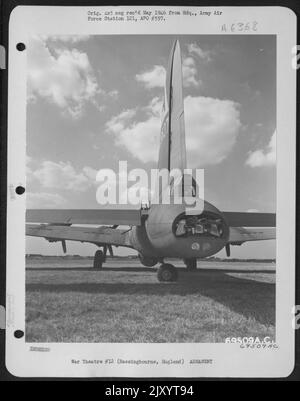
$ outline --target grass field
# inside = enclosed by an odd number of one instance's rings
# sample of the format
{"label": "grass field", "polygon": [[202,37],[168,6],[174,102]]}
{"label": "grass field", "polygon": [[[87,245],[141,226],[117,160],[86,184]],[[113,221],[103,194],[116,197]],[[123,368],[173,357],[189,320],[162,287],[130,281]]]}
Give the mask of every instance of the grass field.
{"label": "grass field", "polygon": [[31,342],[224,342],[225,338],[252,336],[261,338],[268,336],[275,340],[275,265],[270,263],[248,263],[198,262],[199,270],[191,273],[180,267],[178,283],[161,283],[157,281],[155,269],[141,268],[138,262],[112,260],[108,262],[102,271],[95,271],[89,267],[92,263],[90,259],[66,260],[62,258],[34,260],[27,260],[26,307],[26,341]]}

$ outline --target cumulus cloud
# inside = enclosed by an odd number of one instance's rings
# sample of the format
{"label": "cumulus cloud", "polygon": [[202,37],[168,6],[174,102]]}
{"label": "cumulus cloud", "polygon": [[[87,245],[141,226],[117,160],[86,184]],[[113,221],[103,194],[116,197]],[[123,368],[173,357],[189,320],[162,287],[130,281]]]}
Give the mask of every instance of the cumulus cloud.
{"label": "cumulus cloud", "polygon": [[163,102],[162,98],[158,97],[154,97],[150,102],[144,109],[144,110],[147,114],[151,116],[151,115],[161,118],[161,114],[162,110]]}
{"label": "cumulus cloud", "polygon": [[158,87],[164,87],[165,83],[166,75],[166,71],[164,67],[160,65],[155,65],[153,68],[142,73],[136,75],[136,80],[144,85],[146,89],[152,89]]}
{"label": "cumulus cloud", "polygon": [[[240,119],[239,105],[233,101],[216,99],[204,97],[193,97],[189,96],[184,99],[185,109],[185,116],[186,138],[188,167],[200,167],[220,163],[226,158],[232,149],[236,141],[241,126]],[[128,110],[114,117],[106,124],[107,132],[115,134],[115,143],[126,148],[132,155],[145,163],[158,160],[160,126],[161,122],[159,108],[161,111],[161,100],[155,97],[143,110],[146,114],[143,119],[137,110]]]}
{"label": "cumulus cloud", "polygon": [[[163,88],[165,84],[166,74],[166,68],[160,65],[155,65],[154,67],[142,73],[136,75],[136,80],[144,85],[145,89]],[[186,87],[198,87],[201,83],[198,77],[198,72],[196,66],[195,60],[191,57],[184,57],[182,64],[183,86]]]}
{"label": "cumulus cloud", "polygon": [[157,116],[152,116],[144,121],[134,122],[130,125],[126,127],[121,131],[119,133],[117,140],[117,145],[124,145],[132,154],[134,156],[147,163],[155,160],[158,156],[158,151],[157,144],[159,135],[160,125],[160,120]]}
{"label": "cumulus cloud", "polygon": [[111,118],[106,124],[106,129],[108,133],[113,133],[115,136],[115,143],[120,146],[123,146],[135,157],[146,163],[157,159],[158,153],[158,140],[160,128],[160,117],[158,111],[158,98],[154,98],[146,108],[144,108],[144,112],[146,112],[147,118],[141,121],[137,116],[137,110],[128,110],[124,111],[118,115]]}
{"label": "cumulus cloud", "polygon": [[246,161],[246,165],[248,165],[253,168],[255,167],[274,166],[276,163],[276,131],[274,131],[274,132],[269,143],[265,149],[259,149],[255,151],[249,153],[248,157]]}
{"label": "cumulus cloud", "polygon": [[185,87],[198,87],[201,83],[201,81],[197,78],[198,74],[195,61],[192,57],[187,57],[183,59],[182,65],[183,85]]}
{"label": "cumulus cloud", "polygon": [[199,167],[221,163],[228,155],[232,149],[236,141],[241,125],[240,119],[239,104],[229,100],[222,100],[214,98],[204,97],[195,97],[187,96],[184,101],[185,109],[186,142],[187,150],[187,159],[189,167]]}
{"label": "cumulus cloud", "polygon": [[[147,106],[139,110],[135,109],[125,110],[118,115],[111,118],[106,124],[106,131],[115,135],[115,141],[116,145],[123,146],[136,158],[146,163],[157,160],[158,156],[158,147],[161,121],[162,99],[158,97],[154,97]],[[145,118],[140,118],[142,114]]]}
{"label": "cumulus cloud", "polygon": [[208,62],[211,61],[211,51],[201,49],[196,43],[191,43],[187,45],[188,53],[197,57],[201,60]]}
{"label": "cumulus cloud", "polygon": [[63,111],[68,113],[74,117],[80,116],[83,110],[84,105],[89,101],[93,102],[97,93],[101,92],[89,60],[87,54],[76,49],[57,49],[53,52],[50,51],[46,44],[41,38],[35,37],[30,42],[28,49],[28,96],[29,100],[34,100],[38,96],[42,97],[55,104]]}
{"label": "cumulus cloud", "polygon": [[42,188],[71,190],[78,192],[83,192],[94,185],[96,182],[96,175],[97,171],[87,166],[82,168],[81,171],[77,171],[69,162],[61,162],[57,163],[52,161],[45,161],[35,168],[31,166],[29,172],[29,178],[32,183],[35,179],[40,184]]}
{"label": "cumulus cloud", "polygon": [[137,111],[133,109],[129,109],[122,112],[118,115],[117,116],[113,116],[106,124],[106,126],[107,130],[117,134],[117,133],[121,132],[124,128],[132,119],[135,115]]}
{"label": "cumulus cloud", "polygon": [[28,192],[26,194],[26,207],[29,208],[54,208],[62,205],[66,203],[66,202],[65,198],[58,194],[54,194],[43,192],[36,193]]}
{"label": "cumulus cloud", "polygon": [[90,39],[91,36],[89,35],[47,35],[43,36],[43,39],[51,41],[67,43],[74,44],[76,44],[80,42],[85,42]]}

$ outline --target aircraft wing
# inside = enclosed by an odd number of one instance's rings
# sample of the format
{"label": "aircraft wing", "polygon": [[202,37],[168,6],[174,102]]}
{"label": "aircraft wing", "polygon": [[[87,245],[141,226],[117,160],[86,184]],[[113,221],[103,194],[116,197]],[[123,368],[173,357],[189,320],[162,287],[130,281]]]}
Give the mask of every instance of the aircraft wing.
{"label": "aircraft wing", "polygon": [[128,238],[128,229],[120,229],[102,226],[98,227],[76,227],[65,225],[41,224],[26,224],[26,235],[45,238],[50,242],[62,241],[69,240],[76,241],[93,243],[99,246],[104,245],[109,245],[131,247]]}
{"label": "aircraft wing", "polygon": [[97,224],[120,225],[138,226],[142,224],[142,219],[146,212],[145,210],[134,208],[120,208],[118,209],[106,208],[100,209],[28,209],[26,212],[26,222],[31,223],[47,223],[61,225],[70,224]]}
{"label": "aircraft wing", "polygon": [[228,243],[234,245],[240,245],[245,242],[250,241],[256,241],[265,240],[276,239],[276,228],[254,228],[234,227],[230,227],[229,235],[229,239]]}

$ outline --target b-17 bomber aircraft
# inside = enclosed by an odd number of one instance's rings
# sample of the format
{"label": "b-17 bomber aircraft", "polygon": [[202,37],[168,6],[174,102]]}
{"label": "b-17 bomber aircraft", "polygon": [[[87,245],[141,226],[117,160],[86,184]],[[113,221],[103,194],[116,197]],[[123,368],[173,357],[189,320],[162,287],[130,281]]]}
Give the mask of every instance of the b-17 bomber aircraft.
{"label": "b-17 bomber aircraft", "polygon": [[[157,273],[158,280],[166,282],[176,281],[178,277],[178,272],[172,264],[163,262],[167,258],[178,258],[183,260],[188,270],[193,270],[197,268],[197,260],[214,255],[225,247],[227,256],[230,256],[230,245],[240,245],[247,241],[275,239],[275,231],[276,217],[274,213],[224,212],[218,210],[215,206],[204,200],[202,204],[201,212],[197,214],[192,208],[187,208],[184,202],[180,204],[158,202],[147,207],[131,208],[123,208],[75,209],[35,209],[27,210],[26,217],[26,235],[44,238],[51,242],[61,241],[65,253],[67,240],[93,243],[102,249],[96,251],[93,264],[95,268],[101,268],[106,259],[107,250],[112,256],[112,246],[120,246],[135,249],[138,253],[140,261],[144,266],[151,267],[161,263]],[[186,167],[186,154],[181,55],[179,41],[174,42],[170,55],[166,77],[158,166],[158,171],[177,169],[184,171]],[[165,188],[161,187],[159,195],[160,199]],[[123,229],[119,226],[130,226]],[[195,185],[194,179],[191,186]],[[191,191],[195,197],[195,191]]]}

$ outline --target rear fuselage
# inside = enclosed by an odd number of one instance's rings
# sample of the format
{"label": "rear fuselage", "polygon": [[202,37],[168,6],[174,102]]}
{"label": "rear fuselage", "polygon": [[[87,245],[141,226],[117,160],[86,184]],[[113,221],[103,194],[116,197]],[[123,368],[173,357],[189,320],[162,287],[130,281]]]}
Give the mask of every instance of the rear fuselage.
{"label": "rear fuselage", "polygon": [[130,243],[141,254],[146,257],[154,258],[175,257],[186,259],[191,258],[203,258],[213,255],[218,252],[226,245],[229,235],[229,228],[220,211],[208,202],[204,202],[204,210],[199,216],[187,216],[184,212],[183,205],[152,205],[147,218],[142,226],[134,227],[130,233]]}

